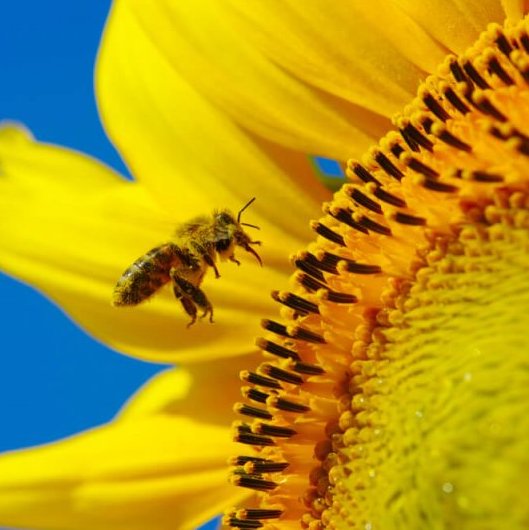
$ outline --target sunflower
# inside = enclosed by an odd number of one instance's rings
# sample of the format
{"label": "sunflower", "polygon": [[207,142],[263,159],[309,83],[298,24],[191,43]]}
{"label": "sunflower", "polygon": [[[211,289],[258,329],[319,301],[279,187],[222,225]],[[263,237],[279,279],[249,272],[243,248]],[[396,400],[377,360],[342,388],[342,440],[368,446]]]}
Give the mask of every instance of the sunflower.
{"label": "sunflower", "polygon": [[[224,523],[236,528],[460,528],[526,528],[529,521],[524,495],[527,484],[529,376],[526,338],[529,272],[528,119],[529,37],[523,1],[387,2],[374,6],[359,2],[225,2],[179,3],[115,2],[101,47],[96,84],[103,121],[137,180],[127,184],[98,163],[62,149],[36,143],[20,130],[6,129],[1,140],[3,268],[54,297],[87,330],[115,348],[143,358],[183,363],[183,367],[155,377],[113,423],[57,444],[4,456],[0,461],[0,525],[31,528],[190,528],[224,508]],[[251,216],[267,236],[264,271],[245,261],[238,270],[222,269],[222,278],[204,285],[218,303],[216,326],[197,325],[187,333],[174,333],[183,322],[165,293],[146,307],[127,313],[107,308],[109,293],[122,268],[163,236],[175,214],[184,218],[220,204],[236,208],[255,195],[259,197]],[[332,198],[312,175],[308,152],[345,161],[349,180]],[[234,446],[227,434],[232,399],[242,419],[234,421]],[[230,487],[222,461],[229,457],[232,466]],[[297,271],[286,281],[288,254]],[[312,218],[313,242],[307,244],[307,221]],[[236,373],[243,380],[242,399],[237,397]],[[263,316],[261,334],[249,315]],[[276,318],[271,300],[282,306]],[[81,232],[86,245],[74,245]],[[263,358],[252,348],[253,335]]]}

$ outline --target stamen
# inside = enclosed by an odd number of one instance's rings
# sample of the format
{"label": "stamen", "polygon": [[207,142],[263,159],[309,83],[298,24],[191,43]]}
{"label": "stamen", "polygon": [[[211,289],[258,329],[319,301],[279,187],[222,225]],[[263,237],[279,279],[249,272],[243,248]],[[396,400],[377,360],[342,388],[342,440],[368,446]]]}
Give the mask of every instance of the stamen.
{"label": "stamen", "polygon": [[491,57],[488,64],[490,70],[503,81],[504,84],[508,86],[515,84],[514,80],[513,80],[501,65],[496,57]]}
{"label": "stamen", "polygon": [[317,305],[302,298],[290,292],[286,292],[272,291],[272,298],[278,302],[296,311],[301,314],[305,314],[314,313],[318,314],[319,310]]}
{"label": "stamen", "polygon": [[389,149],[396,159],[399,159],[400,155],[406,150],[398,143],[392,143],[394,144],[390,145]]}
{"label": "stamen", "polygon": [[235,456],[237,457],[232,457],[228,460],[228,464],[234,466],[244,466],[246,463],[251,462],[268,462],[268,460],[263,458],[252,456]]}
{"label": "stamen", "polygon": [[308,275],[304,273],[297,273],[295,277],[296,281],[309,291],[313,292],[326,287],[322,283]]}
{"label": "stamen", "polygon": [[269,388],[282,389],[281,385],[275,380],[256,373],[251,372],[247,371],[242,371],[240,374],[240,379],[251,384],[252,384]]}
{"label": "stamen", "polygon": [[320,263],[327,268],[328,272],[333,272],[334,274],[338,273],[336,267],[341,260],[346,259],[339,256],[331,252],[325,251],[320,251],[316,256]]}
{"label": "stamen", "polygon": [[332,217],[341,222],[356,230],[365,234],[368,234],[368,230],[359,223],[354,220],[352,216],[353,212],[349,209],[341,208],[331,208],[328,212]]}
{"label": "stamen", "polygon": [[286,412],[301,413],[310,411],[310,407],[301,403],[297,403],[287,399],[275,396],[272,396],[268,401],[269,405],[273,407]]}
{"label": "stamen", "polygon": [[466,115],[471,110],[456,93],[451,87],[445,87],[443,94],[447,99],[462,115]]}
{"label": "stamen", "polygon": [[328,253],[324,253],[321,255],[321,259],[319,259],[315,256],[309,252],[303,252],[301,255],[305,261],[316,268],[329,273],[333,274],[337,274],[336,266],[337,262],[331,261],[327,259]]}
{"label": "stamen", "polygon": [[242,387],[241,392],[244,397],[252,401],[265,404],[270,395],[254,388],[248,387]]}
{"label": "stamen", "polygon": [[269,437],[257,434],[250,433],[244,432],[238,432],[235,436],[235,441],[244,444],[248,445],[261,446],[271,446],[275,445],[274,440]]}
{"label": "stamen", "polygon": [[[410,123],[409,123],[401,130],[401,134],[405,135],[411,138],[413,142],[419,145],[427,150],[431,152],[433,149],[433,143],[425,136],[415,127]],[[417,151],[417,148],[412,150]]]}
{"label": "stamen", "polygon": [[[433,120],[429,115],[422,115],[421,118],[421,124],[424,129],[428,134],[432,134],[432,128],[435,123],[440,123],[438,122]],[[443,125],[442,123],[439,125]]]}
{"label": "stamen", "polygon": [[296,352],[285,347],[277,344],[273,342],[259,337],[256,341],[256,345],[261,349],[274,355],[283,358],[290,358],[296,360],[301,360],[299,356]]}
{"label": "stamen", "polygon": [[439,177],[439,173],[428,166],[422,162],[411,156],[407,155],[407,156],[402,157],[402,161],[411,169],[416,172],[422,174],[426,177],[431,179]]}
{"label": "stamen", "polygon": [[366,183],[371,182],[375,183],[376,185],[380,185],[380,182],[365,168],[361,164],[357,163],[351,163],[348,167],[350,167],[356,176]]}
{"label": "stamen", "polygon": [[[236,474],[239,475],[243,474],[248,475],[260,475],[263,473],[279,472],[284,470],[290,465],[286,462],[277,462],[270,459],[252,456],[237,456],[229,459],[228,464],[232,466],[237,466]],[[242,471],[238,468],[243,467]]]}
{"label": "stamen", "polygon": [[246,509],[237,511],[237,516],[242,519],[269,519],[278,518],[282,514],[282,510],[276,509]]}
{"label": "stamen", "polygon": [[412,151],[419,152],[420,150],[418,142],[415,140],[413,138],[405,126],[404,128],[400,128],[399,131],[402,137],[406,143]]}
{"label": "stamen", "polygon": [[322,375],[326,371],[320,366],[307,363],[303,362],[296,362],[292,368],[297,372],[308,375]]}
{"label": "stamen", "polygon": [[[289,336],[287,328],[284,324],[280,324],[277,322],[272,321],[274,320],[263,319],[261,322],[261,327],[271,332],[282,337],[287,337]],[[323,278],[323,273],[322,276]]]}
{"label": "stamen", "polygon": [[465,74],[463,70],[459,64],[456,58],[454,56],[450,62],[449,67],[452,74],[456,82],[468,82],[467,76]]}
{"label": "stamen", "polygon": [[[509,56],[512,49],[510,45],[504,35],[500,35],[497,39],[496,42],[501,51],[506,55]],[[529,37],[525,31],[522,31],[520,37],[520,41],[525,51],[529,54]],[[504,51],[510,48],[509,52]]]}
{"label": "stamen", "polygon": [[371,199],[355,187],[351,186],[352,187],[346,187],[344,190],[351,198],[359,204],[374,212],[378,214],[382,214],[382,209],[380,205],[376,202]]}
{"label": "stamen", "polygon": [[261,423],[257,423],[254,427],[254,432],[263,435],[274,437],[285,438],[289,438],[297,434],[295,430],[290,428],[276,425]]}
{"label": "stamen", "polygon": [[373,192],[374,195],[382,201],[397,207],[406,207],[406,204],[404,200],[386,191],[382,187],[377,187]]}
{"label": "stamen", "polygon": [[[500,50],[504,55],[508,57],[513,50],[513,48],[503,33],[499,33],[495,41],[496,44]],[[526,49],[527,52],[529,52],[529,39],[526,40],[528,46]],[[522,38],[522,45],[526,46],[523,43],[523,35]],[[527,38],[527,35],[524,36]]]}
{"label": "stamen", "polygon": [[391,235],[391,230],[390,228],[380,224],[365,216],[361,216],[358,221],[362,226],[368,230],[384,235],[389,236]]}
{"label": "stamen", "polygon": [[396,212],[393,217],[396,222],[413,226],[424,226],[426,223],[426,219],[422,217],[415,216],[401,212]]}
{"label": "stamen", "polygon": [[470,61],[465,61],[463,65],[463,69],[468,75],[471,80],[481,89],[491,89],[490,85],[485,81],[474,67]]}
{"label": "stamen", "polygon": [[503,182],[503,176],[499,174],[496,174],[484,171],[471,171],[473,172],[467,173],[472,179],[481,182]]}
{"label": "stamen", "polygon": [[356,274],[376,274],[382,271],[381,267],[377,265],[359,263],[348,260],[341,260],[340,262],[341,266],[339,270]]}
{"label": "stamen", "polygon": [[428,108],[432,111],[435,116],[444,122],[450,118],[449,114],[444,109],[431,94],[425,92],[423,97],[423,101]]}
{"label": "stamen", "polygon": [[399,181],[403,178],[404,174],[393,164],[385,154],[380,151],[377,151],[374,156],[374,159],[387,174]]}
{"label": "stamen", "polygon": [[319,298],[322,298],[337,303],[353,303],[357,301],[357,299],[354,295],[347,293],[342,293],[330,290],[316,280],[305,274],[301,273],[297,273],[294,277],[297,282],[310,292],[317,292]]}
{"label": "stamen", "polygon": [[507,121],[506,116],[501,113],[490,101],[484,93],[477,92],[473,94],[472,100],[475,106],[484,113],[503,123]]}
{"label": "stamen", "polygon": [[348,293],[343,293],[332,291],[327,290],[323,290],[321,294],[322,297],[330,302],[338,304],[350,304],[355,303],[359,300],[355,295]]}
{"label": "stamen", "polygon": [[418,181],[423,187],[429,190],[437,192],[450,193],[456,192],[459,188],[453,185],[436,180],[429,179],[423,178]]}
{"label": "stamen", "polygon": [[296,385],[300,385],[304,382],[302,377],[295,373],[284,370],[278,367],[268,363],[260,365],[260,370],[271,377],[278,380],[292,384]]}
{"label": "stamen", "polygon": [[263,527],[263,525],[260,521],[244,520],[233,517],[223,517],[223,525],[232,527],[233,528],[238,528],[242,530],[251,529],[255,529]]}
{"label": "stamen", "polygon": [[502,175],[498,174],[491,173],[484,171],[478,171],[480,170],[472,171],[458,169],[454,171],[454,177],[460,178],[464,180],[471,180],[479,182],[487,182],[491,183],[496,182],[501,182],[504,180]]}
{"label": "stamen", "polygon": [[259,462],[250,462],[244,467],[247,467],[250,474],[274,473],[281,472],[288,468],[289,464],[288,462],[261,461]]}
{"label": "stamen", "polygon": [[289,335],[293,338],[303,341],[314,343],[324,344],[325,340],[322,336],[310,330],[304,328],[300,326],[291,326],[288,330]]}
{"label": "stamen", "polygon": [[311,229],[321,236],[341,246],[345,246],[344,238],[320,222],[316,221],[312,221],[310,224]]}
{"label": "stamen", "polygon": [[312,264],[306,260],[302,259],[297,259],[293,262],[297,268],[305,272],[311,276],[323,282],[325,281],[323,273],[316,267]]}
{"label": "stamen", "polygon": [[238,403],[234,406],[234,412],[243,415],[256,418],[265,419],[272,419],[273,416],[268,410],[255,407],[246,404]]}
{"label": "stamen", "polygon": [[457,149],[467,152],[471,152],[472,149],[470,145],[456,137],[446,129],[445,125],[433,125],[432,128],[432,133],[438,138],[445,143]]}
{"label": "stamen", "polygon": [[278,484],[272,481],[263,479],[257,476],[243,475],[238,476],[234,476],[233,481],[235,485],[246,488],[253,489],[259,491],[268,491],[273,490],[277,488]]}

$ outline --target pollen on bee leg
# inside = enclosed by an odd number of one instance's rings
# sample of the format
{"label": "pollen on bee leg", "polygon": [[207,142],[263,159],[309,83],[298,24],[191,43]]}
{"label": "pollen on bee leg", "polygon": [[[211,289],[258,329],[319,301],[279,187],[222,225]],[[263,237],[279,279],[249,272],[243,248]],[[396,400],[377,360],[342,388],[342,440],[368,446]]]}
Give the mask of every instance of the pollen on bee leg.
{"label": "pollen on bee leg", "polygon": [[[237,528],[281,527],[310,529],[364,527],[375,520],[380,528],[390,515],[379,513],[369,499],[397,498],[392,509],[398,510],[405,493],[398,489],[405,476],[382,452],[401,443],[402,424],[410,421],[399,401],[390,415],[379,411],[394,391],[405,401],[414,391],[407,382],[417,376],[412,361],[432,360],[431,352],[420,356],[426,333],[456,319],[457,299],[447,287],[467,299],[477,295],[477,286],[492,277],[499,284],[504,277],[487,273],[501,268],[517,244],[527,249],[529,150],[529,39],[524,22],[517,27],[490,26],[474,46],[460,56],[449,56],[419,89],[417,96],[394,121],[396,130],[389,133],[360,160],[347,163],[346,173],[349,180],[322,209],[324,216],[311,223],[315,241],[290,258],[295,269],[289,290],[275,290],[271,297],[281,305],[280,318],[261,321],[265,334],[255,342],[264,355],[260,365],[241,372],[243,400],[234,407],[244,420],[235,425],[235,438],[242,443],[247,454],[232,458],[232,482],[258,492],[262,507],[228,513],[226,523]],[[382,461],[390,471],[386,490],[378,490],[377,474]],[[425,522],[420,513],[411,522],[399,512],[409,526],[419,527]],[[518,262],[517,275],[527,281],[525,258]],[[391,440],[379,443],[390,426],[398,434]],[[502,303],[490,295],[487,303]],[[405,446],[407,459],[414,445]],[[396,369],[410,360],[406,371]],[[434,384],[427,377],[421,385]],[[369,498],[363,492],[373,489]]]}

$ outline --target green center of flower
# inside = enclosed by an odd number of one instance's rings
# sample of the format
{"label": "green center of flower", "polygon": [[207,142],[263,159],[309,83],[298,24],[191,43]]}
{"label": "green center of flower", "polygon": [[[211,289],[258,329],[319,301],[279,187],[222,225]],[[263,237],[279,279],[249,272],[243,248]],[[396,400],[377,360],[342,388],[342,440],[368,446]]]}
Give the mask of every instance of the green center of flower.
{"label": "green center of flower", "polygon": [[491,26],[461,58],[452,56],[420,87],[418,96],[395,121],[398,131],[391,132],[361,160],[348,163],[350,180],[323,209],[325,216],[312,224],[318,240],[294,258],[293,290],[272,293],[281,305],[283,322],[262,322],[269,335],[257,341],[266,359],[257,369],[242,373],[244,402],[235,406],[244,419],[235,425],[236,440],[255,449],[251,454],[233,458],[233,482],[260,492],[259,506],[228,512],[225,523],[237,528],[305,528],[313,530],[324,528],[499,528],[508,512],[509,528],[527,527],[529,514],[521,497],[528,485],[526,447],[529,425],[523,413],[529,404],[529,364],[526,359],[529,298],[528,178],[529,168],[529,38],[523,21],[516,29]]}

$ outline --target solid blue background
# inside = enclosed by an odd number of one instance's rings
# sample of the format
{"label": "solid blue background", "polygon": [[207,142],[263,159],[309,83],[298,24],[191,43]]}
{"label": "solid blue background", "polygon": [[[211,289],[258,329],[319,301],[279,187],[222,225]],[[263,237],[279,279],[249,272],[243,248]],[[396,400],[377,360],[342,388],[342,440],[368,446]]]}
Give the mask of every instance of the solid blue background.
{"label": "solid blue background", "polygon": [[[86,335],[55,306],[30,288],[0,274],[2,353],[0,378],[0,450],[8,450],[52,441],[110,420],[130,395],[144,382],[163,367],[141,362],[112,352]],[[105,136],[98,118],[93,91],[93,67],[101,33],[110,5],[108,0],[56,0],[44,2],[20,0],[16,2],[3,2],[0,29],[0,118],[19,121],[27,125],[37,139],[77,149],[101,159],[125,175],[126,171],[118,155]],[[214,522],[206,528],[217,527]]]}

